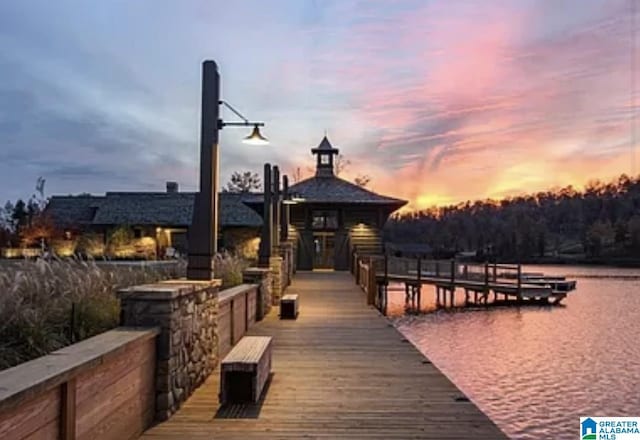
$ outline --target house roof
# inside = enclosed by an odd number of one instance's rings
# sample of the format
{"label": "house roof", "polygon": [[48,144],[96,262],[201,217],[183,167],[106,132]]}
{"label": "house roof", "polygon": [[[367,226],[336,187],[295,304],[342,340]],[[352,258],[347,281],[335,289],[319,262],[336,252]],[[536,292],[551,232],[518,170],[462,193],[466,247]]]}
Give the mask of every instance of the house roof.
{"label": "house roof", "polygon": [[370,205],[387,205],[392,208],[397,209],[405,205],[407,201],[377,194],[362,187],[332,175],[333,176],[316,176],[302,181],[291,186],[289,189],[290,194],[303,198],[305,203],[330,203]]}
{"label": "house roof", "polygon": [[[183,192],[170,193],[156,192],[109,192],[102,196],[81,195],[77,196],[52,196],[46,209],[56,225],[63,227],[98,225],[138,225],[187,227],[191,224],[195,193]],[[220,193],[220,226],[237,226],[258,227],[262,225],[262,220],[258,214],[242,202],[249,194],[227,193]]]}
{"label": "house roof", "polygon": [[98,208],[104,199],[104,196],[93,196],[86,194],[74,196],[52,196],[48,204],[45,211],[52,219],[57,226],[61,228],[65,228],[79,226],[86,226],[91,224]]}

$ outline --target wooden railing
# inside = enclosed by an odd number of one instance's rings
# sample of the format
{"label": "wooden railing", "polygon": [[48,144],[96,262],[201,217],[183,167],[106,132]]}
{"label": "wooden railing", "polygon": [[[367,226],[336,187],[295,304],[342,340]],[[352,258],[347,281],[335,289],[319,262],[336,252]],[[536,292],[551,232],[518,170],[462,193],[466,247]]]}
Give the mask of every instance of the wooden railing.
{"label": "wooden railing", "polygon": [[155,399],[156,329],[135,329],[120,328],[107,332],[39,358],[0,372],[0,439],[71,439],[135,438],[151,425],[154,417]]}
{"label": "wooden railing", "polygon": [[219,349],[218,348],[219,359],[222,359],[241,338],[256,321],[256,313],[259,299],[258,294],[259,285],[253,284],[244,284],[232,288],[221,291],[219,296],[217,329]]}
{"label": "wooden railing", "polygon": [[460,286],[471,288],[484,286],[484,291],[497,286],[510,286],[520,297],[522,286],[522,266],[514,264],[460,262],[455,260],[439,260],[415,258],[392,257],[387,255],[361,255],[353,253],[356,283],[367,293],[367,302],[381,309],[386,308],[386,289],[390,282],[408,282],[420,285],[424,283],[440,285],[446,288],[454,288]]}

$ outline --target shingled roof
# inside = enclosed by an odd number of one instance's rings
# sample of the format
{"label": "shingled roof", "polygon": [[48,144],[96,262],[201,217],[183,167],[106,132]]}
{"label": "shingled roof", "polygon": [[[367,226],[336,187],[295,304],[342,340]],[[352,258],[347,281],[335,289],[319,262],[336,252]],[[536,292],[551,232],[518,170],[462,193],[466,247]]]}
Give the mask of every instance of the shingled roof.
{"label": "shingled roof", "polygon": [[[183,192],[170,193],[154,192],[109,192],[104,196],[81,195],[77,196],[52,196],[46,210],[56,225],[63,228],[96,225],[106,226],[115,225],[124,225],[180,227],[187,227],[191,225],[195,193]],[[258,227],[262,225],[262,218],[242,202],[249,194],[227,193],[220,193],[220,225],[224,227],[229,226],[237,226]]]}
{"label": "shingled roof", "polygon": [[291,194],[293,194],[304,199],[304,203],[335,203],[354,204],[377,205],[388,205],[397,209],[405,205],[407,201],[377,194],[364,188],[335,176],[317,176],[302,181],[291,186],[289,190]]}

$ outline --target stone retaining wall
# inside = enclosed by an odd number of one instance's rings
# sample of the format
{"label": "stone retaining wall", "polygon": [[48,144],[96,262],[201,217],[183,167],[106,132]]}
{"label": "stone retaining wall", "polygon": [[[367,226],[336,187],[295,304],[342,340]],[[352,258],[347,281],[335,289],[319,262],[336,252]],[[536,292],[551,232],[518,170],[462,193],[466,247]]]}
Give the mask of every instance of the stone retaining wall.
{"label": "stone retaining wall", "polygon": [[219,360],[218,355],[217,325],[219,280],[203,281],[172,280],[153,284],[137,286],[121,290],[118,294],[121,300],[121,322],[123,326],[146,327],[160,327],[160,332],[157,341],[156,392],[156,411],[155,418],[160,421],[168,419],[193,392],[206,379],[216,366]]}

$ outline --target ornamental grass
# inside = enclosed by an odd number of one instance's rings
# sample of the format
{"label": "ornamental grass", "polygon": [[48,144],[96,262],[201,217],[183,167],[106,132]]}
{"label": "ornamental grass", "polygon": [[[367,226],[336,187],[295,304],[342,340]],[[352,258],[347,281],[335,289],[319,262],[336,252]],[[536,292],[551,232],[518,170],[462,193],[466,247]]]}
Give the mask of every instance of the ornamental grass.
{"label": "ornamental grass", "polygon": [[[83,261],[74,259],[45,261],[40,259],[36,261],[15,261],[0,260],[0,370],[35,358],[116,327],[119,323],[120,308],[116,293],[119,289],[136,285],[183,277],[186,272],[186,261],[180,260],[171,262],[126,264],[103,261]],[[222,278],[224,288],[242,283],[242,271],[247,265],[243,260],[229,254],[220,254],[215,258],[216,277]]]}

